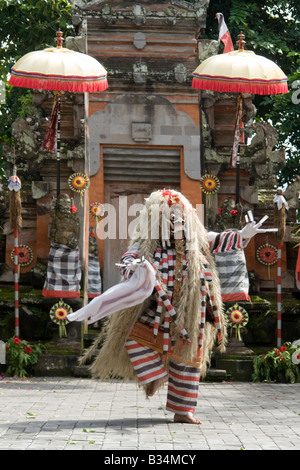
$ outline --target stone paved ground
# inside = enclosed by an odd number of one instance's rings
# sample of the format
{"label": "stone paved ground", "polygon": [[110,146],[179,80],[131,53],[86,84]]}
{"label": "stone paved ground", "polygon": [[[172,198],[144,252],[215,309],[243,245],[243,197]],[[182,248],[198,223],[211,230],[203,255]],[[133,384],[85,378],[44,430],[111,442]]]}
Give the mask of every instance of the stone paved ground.
{"label": "stone paved ground", "polygon": [[176,424],[172,422],[172,414],[165,412],[166,388],[160,389],[156,396],[147,401],[144,392],[133,383],[109,382],[100,382],[83,378],[35,378],[20,380],[4,377],[0,382],[0,450],[86,450],[125,451],[148,450],[159,452],[164,450],[176,455],[176,451],[183,451],[190,454],[198,450],[300,450],[300,384],[259,384],[239,382],[227,383],[201,383],[199,389],[199,401],[196,415],[203,421],[201,425]]}

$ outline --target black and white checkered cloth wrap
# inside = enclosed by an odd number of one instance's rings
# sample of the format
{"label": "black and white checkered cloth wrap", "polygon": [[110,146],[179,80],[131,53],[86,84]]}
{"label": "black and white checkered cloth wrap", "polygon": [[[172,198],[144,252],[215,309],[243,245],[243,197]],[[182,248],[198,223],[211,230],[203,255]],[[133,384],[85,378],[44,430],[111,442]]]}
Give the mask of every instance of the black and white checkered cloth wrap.
{"label": "black and white checkered cloth wrap", "polygon": [[48,258],[47,273],[46,279],[44,284],[43,295],[47,297],[80,297],[81,266],[79,248],[73,249],[70,248],[65,245],[59,244],[51,243],[50,250]]}
{"label": "black and white checkered cloth wrap", "polygon": [[100,264],[97,256],[93,255],[94,254],[89,254],[88,259],[88,296],[91,297],[101,294],[102,284],[100,269]]}
{"label": "black and white checkered cloth wrap", "polygon": [[246,265],[246,261],[244,252],[242,249],[233,251],[216,253],[215,258],[216,267],[218,272],[221,286],[222,299],[224,302],[229,301],[250,301],[249,293],[249,279]]}

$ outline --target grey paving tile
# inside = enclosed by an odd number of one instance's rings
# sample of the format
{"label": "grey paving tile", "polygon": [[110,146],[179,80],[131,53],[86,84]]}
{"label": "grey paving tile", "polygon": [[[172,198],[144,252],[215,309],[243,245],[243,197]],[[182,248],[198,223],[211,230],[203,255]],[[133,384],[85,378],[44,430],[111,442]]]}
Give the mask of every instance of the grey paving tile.
{"label": "grey paving tile", "polygon": [[55,377],[51,378],[44,377],[23,380],[5,379],[0,382],[0,450],[100,450],[132,450],[175,451],[220,450],[300,450],[300,384],[209,383],[201,383],[199,387],[199,399],[196,413],[202,422],[200,426],[173,423],[171,414],[165,411],[166,388],[161,389],[153,399],[146,400],[143,390],[137,387],[135,383],[107,382],[99,382],[88,379]]}

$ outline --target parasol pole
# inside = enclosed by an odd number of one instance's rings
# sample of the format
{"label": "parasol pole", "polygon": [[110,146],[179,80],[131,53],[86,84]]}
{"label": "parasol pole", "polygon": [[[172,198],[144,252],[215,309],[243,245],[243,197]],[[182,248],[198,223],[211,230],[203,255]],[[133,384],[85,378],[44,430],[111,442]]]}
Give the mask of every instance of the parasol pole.
{"label": "parasol pole", "polygon": [[60,193],[60,152],[61,130],[61,110],[60,91],[54,91],[55,98],[52,111],[50,120],[50,124],[44,138],[41,149],[48,152],[56,153],[56,163],[57,167],[56,171],[57,177],[56,175],[57,183],[56,181],[57,198]]}
{"label": "parasol pole", "polygon": [[[57,198],[60,194],[60,156],[61,134],[61,92],[57,89],[54,93],[55,98],[52,111],[50,120],[50,124],[43,141],[42,146],[42,150],[55,153],[56,151],[56,162],[57,166],[56,173],[56,177],[57,181],[56,184]],[[56,49],[62,49],[63,40],[64,40],[62,31],[59,29],[56,34],[57,34],[55,40],[57,44]]]}
{"label": "parasol pole", "polygon": [[57,199],[60,194],[60,150],[61,130],[61,122],[60,124],[61,116],[61,109],[60,96],[60,92],[57,92],[58,97],[57,98],[57,148]]}
{"label": "parasol pole", "polygon": [[[61,110],[60,91],[56,92],[57,96],[57,198],[60,194],[60,151],[61,129]],[[62,49],[63,45],[64,38],[63,37],[63,32],[59,29],[56,33],[57,35],[55,39],[57,46],[55,46],[59,49]]]}
{"label": "parasol pole", "polygon": [[239,199],[240,193],[239,189],[240,185],[240,143],[238,146],[237,158],[236,167],[236,205],[239,204]]}
{"label": "parasol pole", "polygon": [[243,109],[242,104],[243,106],[243,97],[241,93],[238,97],[237,106],[234,137],[231,159],[230,164],[231,166],[236,168],[236,204],[240,203],[239,202],[240,190],[240,153],[241,133],[242,117]]}
{"label": "parasol pole", "polygon": [[[241,93],[238,97],[237,112],[235,132],[235,138],[237,141],[237,147],[235,151],[233,145],[233,152],[236,151],[236,204],[239,204],[240,194],[240,154],[241,132],[242,121],[243,107],[243,98]],[[238,45],[238,52],[244,52],[244,47],[246,43],[244,39],[245,39],[245,35],[241,32],[238,36],[239,40],[235,43]],[[231,159],[234,160],[234,158]]]}

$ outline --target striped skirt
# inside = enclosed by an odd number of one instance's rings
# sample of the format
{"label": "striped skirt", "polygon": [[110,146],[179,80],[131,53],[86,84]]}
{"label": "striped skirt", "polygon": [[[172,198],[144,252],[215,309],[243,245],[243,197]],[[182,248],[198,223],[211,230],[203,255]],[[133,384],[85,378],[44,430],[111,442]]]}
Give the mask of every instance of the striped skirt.
{"label": "striped skirt", "polygon": [[199,386],[200,370],[191,366],[176,361],[170,358],[169,363],[169,376],[166,370],[159,354],[150,348],[139,343],[133,340],[126,341],[126,348],[128,352],[130,360],[141,385],[145,385],[155,380],[168,376],[168,383],[167,402],[166,409],[177,414],[188,415],[193,414],[197,405],[198,391]]}

